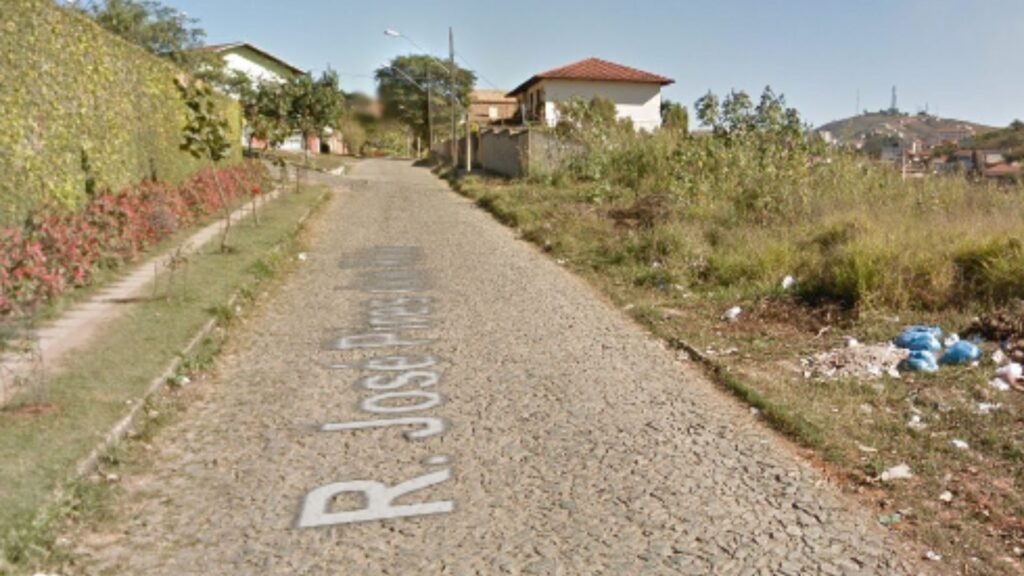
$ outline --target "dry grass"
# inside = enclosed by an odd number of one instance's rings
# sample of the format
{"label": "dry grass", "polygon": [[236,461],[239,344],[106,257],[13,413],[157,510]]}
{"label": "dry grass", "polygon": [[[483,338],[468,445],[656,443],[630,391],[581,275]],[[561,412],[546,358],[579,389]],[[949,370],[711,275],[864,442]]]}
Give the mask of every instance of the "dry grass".
{"label": "dry grass", "polygon": [[[760,412],[770,424],[812,451],[808,455],[881,517],[899,513],[901,520],[890,528],[945,556],[944,564],[963,574],[1016,574],[1024,570],[1024,417],[1024,394],[1014,391],[999,393],[987,385],[995,366],[988,360],[977,367],[946,367],[933,376],[905,375],[901,380],[820,380],[804,378],[799,358],[842,346],[842,336],[851,335],[864,342],[885,342],[909,323],[936,322],[951,331],[966,330],[972,315],[1024,293],[1024,194],[1020,189],[979,186],[959,180],[901,181],[894,172],[840,156],[830,164],[798,169],[789,183],[773,186],[798,190],[773,209],[751,212],[743,208],[743,174],[730,174],[720,189],[671,179],[654,188],[614,190],[607,182],[560,178],[515,182],[476,176],[456,181],[456,187],[498,218],[593,282],[649,329],[670,342],[687,343],[704,357],[719,383]],[[904,482],[880,483],[880,472],[901,462],[911,466],[916,478]],[[659,188],[671,190],[672,202],[644,215],[643,196]],[[739,304],[746,310],[738,323],[719,320],[724,309]],[[778,283],[789,273],[798,278],[797,290],[783,292]],[[977,410],[981,401],[1003,405],[989,415]],[[918,431],[906,425],[915,414],[928,426]],[[971,448],[959,451],[950,442],[954,438],[966,441]],[[948,504],[938,498],[947,489],[954,497]],[[982,345],[992,353],[995,342]]]}

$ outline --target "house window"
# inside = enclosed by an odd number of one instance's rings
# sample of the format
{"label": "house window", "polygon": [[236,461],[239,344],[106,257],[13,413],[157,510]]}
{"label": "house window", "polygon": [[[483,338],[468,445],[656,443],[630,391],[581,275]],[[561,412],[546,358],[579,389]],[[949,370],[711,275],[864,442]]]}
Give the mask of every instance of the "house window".
{"label": "house window", "polygon": [[497,120],[498,118],[498,111],[496,106],[490,106],[488,109],[488,116],[490,120]]}

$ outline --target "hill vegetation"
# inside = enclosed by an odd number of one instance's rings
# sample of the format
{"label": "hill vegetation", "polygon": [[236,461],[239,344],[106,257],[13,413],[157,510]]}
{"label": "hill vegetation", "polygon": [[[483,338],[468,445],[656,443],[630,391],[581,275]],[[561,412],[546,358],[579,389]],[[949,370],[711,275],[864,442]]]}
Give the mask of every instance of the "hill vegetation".
{"label": "hill vegetation", "polygon": [[957,119],[943,118],[925,114],[911,115],[899,112],[879,111],[859,115],[831,122],[817,128],[818,133],[826,131],[842,143],[850,143],[869,140],[876,137],[890,137],[902,135],[906,139],[918,138],[927,142],[939,138],[941,132],[947,131],[966,130],[972,131],[976,134],[984,134],[994,130],[993,127]]}
{"label": "hill vegetation", "polygon": [[982,149],[993,149],[1004,150],[1008,158],[1015,160],[1024,159],[1024,122],[1016,120],[1006,128],[990,131],[971,139],[970,146]]}

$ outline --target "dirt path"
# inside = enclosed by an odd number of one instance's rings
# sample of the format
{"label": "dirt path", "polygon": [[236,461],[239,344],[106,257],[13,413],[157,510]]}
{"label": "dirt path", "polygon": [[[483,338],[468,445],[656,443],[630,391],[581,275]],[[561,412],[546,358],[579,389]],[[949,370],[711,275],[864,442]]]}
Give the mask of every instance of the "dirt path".
{"label": "dirt path", "polygon": [[572,276],[434,180],[430,174],[395,161],[370,161],[359,165],[344,191],[312,228],[309,260],[239,333],[201,401],[157,437],[146,472],[124,478],[116,531],[77,538],[79,570],[86,574],[899,574],[917,567],[897,560],[880,529],[777,441],[754,418]]}

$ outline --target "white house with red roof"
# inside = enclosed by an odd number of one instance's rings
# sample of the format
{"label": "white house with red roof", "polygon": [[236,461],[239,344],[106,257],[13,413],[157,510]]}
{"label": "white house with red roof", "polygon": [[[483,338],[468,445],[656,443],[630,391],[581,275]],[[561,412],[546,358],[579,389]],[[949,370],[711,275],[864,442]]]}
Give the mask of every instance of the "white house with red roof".
{"label": "white house with red roof", "polygon": [[590,58],[534,75],[510,92],[508,96],[517,98],[524,120],[554,126],[558,120],[558,103],[566,102],[575,97],[588,101],[599,96],[610,100],[615,103],[618,118],[631,120],[637,130],[653,130],[661,126],[661,87],[675,82],[669,78],[596,58]]}

